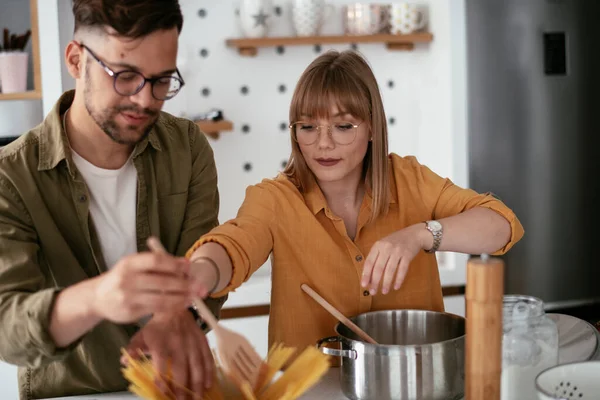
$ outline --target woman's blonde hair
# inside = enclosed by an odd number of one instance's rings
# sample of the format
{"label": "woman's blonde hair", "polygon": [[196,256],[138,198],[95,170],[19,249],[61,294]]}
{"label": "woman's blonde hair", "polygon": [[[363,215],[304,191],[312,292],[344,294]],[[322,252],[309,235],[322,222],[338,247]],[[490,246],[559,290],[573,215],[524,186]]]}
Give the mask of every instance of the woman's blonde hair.
{"label": "woman's blonde hair", "polygon": [[[371,221],[387,212],[390,200],[390,192],[388,170],[388,146],[386,118],[380,93],[376,78],[366,60],[355,51],[330,51],[320,56],[310,64],[299,79],[292,98],[289,115],[290,123],[297,122],[303,116],[328,119],[332,100],[340,111],[347,112],[367,123],[373,139],[369,143],[364,160],[364,179],[372,194],[372,212]],[[298,144],[294,139],[294,131],[290,129],[292,148],[291,156],[283,172],[302,192],[307,191],[314,180],[313,176],[304,159]]]}

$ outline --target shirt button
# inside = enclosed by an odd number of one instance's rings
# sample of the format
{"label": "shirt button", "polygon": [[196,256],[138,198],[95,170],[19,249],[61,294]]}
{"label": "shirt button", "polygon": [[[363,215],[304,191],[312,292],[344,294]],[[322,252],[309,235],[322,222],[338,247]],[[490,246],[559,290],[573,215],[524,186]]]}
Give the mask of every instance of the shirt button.
{"label": "shirt button", "polygon": [[364,290],[366,291],[363,291],[363,296],[365,296],[365,297],[370,295],[370,292],[368,290]]}
{"label": "shirt button", "polygon": [[357,262],[361,262],[363,259],[364,258],[360,255],[357,255],[355,258],[355,259]]}
{"label": "shirt button", "polygon": [[79,201],[81,202],[85,202],[87,200],[87,196],[83,194],[79,196]]}

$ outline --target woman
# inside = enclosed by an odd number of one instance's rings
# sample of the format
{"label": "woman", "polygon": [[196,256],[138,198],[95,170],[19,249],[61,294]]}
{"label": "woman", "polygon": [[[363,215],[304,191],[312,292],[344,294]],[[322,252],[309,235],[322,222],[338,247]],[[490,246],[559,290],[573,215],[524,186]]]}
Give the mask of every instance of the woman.
{"label": "woman", "polygon": [[444,307],[435,251],[503,254],[523,236],[523,229],[513,212],[495,197],[456,187],[450,180],[441,178],[414,158],[388,154],[386,119],[376,80],[366,61],[354,52],[329,52],[317,58],[301,76],[294,93],[290,110],[292,153],[285,171],[274,179],[267,179],[247,189],[246,196],[236,218],[216,228],[198,241],[188,253],[198,277],[213,297],[219,297],[241,285],[272,255],[272,283],[269,344],[282,342],[300,349],[313,344],[319,339],[333,334],[336,320],[301,290],[301,284],[307,283],[347,316],[383,309],[423,309],[441,311]]}

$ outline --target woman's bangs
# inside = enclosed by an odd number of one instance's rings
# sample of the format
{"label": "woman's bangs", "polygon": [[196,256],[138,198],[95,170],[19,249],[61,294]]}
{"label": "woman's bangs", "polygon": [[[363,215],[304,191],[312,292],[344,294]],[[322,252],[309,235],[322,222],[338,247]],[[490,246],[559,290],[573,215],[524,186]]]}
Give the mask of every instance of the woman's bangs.
{"label": "woman's bangs", "polygon": [[339,113],[348,113],[363,121],[368,121],[370,117],[370,100],[367,88],[362,88],[360,80],[350,78],[351,74],[344,73],[335,69],[316,71],[306,77],[304,84],[297,93],[297,104],[292,104],[292,116],[294,121],[305,119],[330,119],[333,104],[337,107]]}

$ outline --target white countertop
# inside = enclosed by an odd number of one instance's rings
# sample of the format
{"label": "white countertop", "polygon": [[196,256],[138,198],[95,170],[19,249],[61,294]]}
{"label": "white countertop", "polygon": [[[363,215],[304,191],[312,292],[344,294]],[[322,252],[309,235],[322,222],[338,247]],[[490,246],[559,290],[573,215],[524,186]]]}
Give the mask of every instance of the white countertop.
{"label": "white countertop", "polygon": [[[339,386],[339,368],[331,368],[320,382],[301,398],[303,400],[348,400],[343,394]],[[131,400],[138,399],[138,397],[128,392],[120,392],[116,393],[112,393],[93,395],[72,396],[59,398],[47,399],[48,400],[72,400],[76,399],[87,400]]]}

